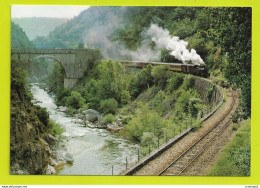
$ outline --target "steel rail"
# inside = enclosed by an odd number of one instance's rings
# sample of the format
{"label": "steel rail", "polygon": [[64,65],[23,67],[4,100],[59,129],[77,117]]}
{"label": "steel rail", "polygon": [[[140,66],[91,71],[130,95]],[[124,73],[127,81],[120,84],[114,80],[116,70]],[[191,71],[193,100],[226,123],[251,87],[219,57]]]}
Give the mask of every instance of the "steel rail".
{"label": "steel rail", "polygon": [[[163,169],[158,175],[159,176],[161,175],[181,158],[195,146],[210,133],[214,129],[226,118],[233,108],[235,101],[233,94],[232,95],[232,104],[231,104],[229,109],[226,114],[223,115],[221,119],[217,122],[216,122],[214,126],[210,129],[194,143],[186,150],[176,159]],[[194,162],[196,158],[198,158],[205,150],[215,139],[221,133],[223,132],[226,126],[229,123],[227,122],[222,128],[224,129],[220,131],[220,133],[214,136],[206,146],[206,148],[203,147],[203,148],[192,160],[189,164],[185,166],[177,176],[181,174],[184,170]]]}

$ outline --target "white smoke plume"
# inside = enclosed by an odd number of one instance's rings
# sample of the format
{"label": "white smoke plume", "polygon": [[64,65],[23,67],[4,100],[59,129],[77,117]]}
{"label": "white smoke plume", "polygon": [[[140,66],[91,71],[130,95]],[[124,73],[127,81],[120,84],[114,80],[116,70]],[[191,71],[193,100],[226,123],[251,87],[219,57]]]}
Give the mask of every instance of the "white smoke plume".
{"label": "white smoke plume", "polygon": [[[205,64],[201,58],[194,49],[188,50],[187,48],[188,42],[181,40],[175,36],[171,37],[168,30],[162,28],[155,24],[151,24],[151,26],[142,34],[143,40],[141,46],[137,50],[133,51],[126,49],[123,43],[117,42],[112,42],[110,39],[110,35],[117,29],[123,27],[122,20],[112,13],[110,13],[109,18],[109,23],[105,24],[94,23],[90,29],[84,33],[84,39],[85,45],[89,48],[99,48],[106,59],[112,59],[117,60],[121,59],[139,61],[160,61],[160,50],[164,48],[171,51],[170,55],[174,56],[177,59],[184,63],[201,64]],[[150,46],[152,40],[157,44],[152,50]]]}
{"label": "white smoke plume", "polygon": [[171,50],[170,56],[171,55],[173,56],[184,63],[192,62],[190,63],[194,64],[204,64],[203,60],[201,59],[200,54],[199,56],[193,48],[190,52],[187,48],[188,44],[188,42],[179,39],[179,37],[175,36],[171,37],[169,31],[160,27],[159,26],[155,24],[151,24],[150,28],[146,31],[146,35],[151,37],[152,41],[156,42],[156,48],[163,49],[161,48],[166,48],[167,50]]}

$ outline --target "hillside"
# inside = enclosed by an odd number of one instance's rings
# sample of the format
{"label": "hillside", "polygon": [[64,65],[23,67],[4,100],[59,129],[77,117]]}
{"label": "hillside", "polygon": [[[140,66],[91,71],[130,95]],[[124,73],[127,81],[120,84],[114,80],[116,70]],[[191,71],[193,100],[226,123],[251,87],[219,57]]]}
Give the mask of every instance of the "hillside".
{"label": "hillside", "polygon": [[227,80],[235,87],[241,88],[243,102],[241,106],[242,110],[241,117],[244,118],[250,117],[251,111],[251,26],[252,11],[251,8],[213,8],[207,7],[203,8],[199,7],[90,7],[78,16],[53,30],[48,37],[39,37],[33,41],[37,48],[77,48],[78,46],[90,48],[99,48],[102,54],[105,59],[127,59],[149,61],[156,61],[175,62],[179,60],[190,63],[191,59],[184,59],[195,54],[195,60],[203,61],[213,77],[217,80]]}
{"label": "hillside", "polygon": [[67,19],[65,18],[56,18],[38,17],[27,17],[25,18],[12,18],[12,21],[21,27],[25,32],[29,39],[29,40],[33,40],[34,39],[38,36],[46,36],[53,30],[58,26],[59,26],[67,21]]}
{"label": "hillside", "polygon": [[28,38],[23,30],[23,29],[13,22],[11,24],[11,48],[28,48],[33,47],[33,44]]}
{"label": "hillside", "polygon": [[[29,91],[26,75],[28,74],[26,72],[19,63],[11,62],[11,100],[10,108],[11,113],[10,136],[10,174],[44,174],[48,168],[49,160],[52,151],[52,147],[56,139],[51,134],[52,124],[49,119],[49,115],[46,109],[40,107],[32,104],[32,95]],[[12,22],[12,47],[22,48],[23,47],[31,47],[31,43],[21,28]]]}

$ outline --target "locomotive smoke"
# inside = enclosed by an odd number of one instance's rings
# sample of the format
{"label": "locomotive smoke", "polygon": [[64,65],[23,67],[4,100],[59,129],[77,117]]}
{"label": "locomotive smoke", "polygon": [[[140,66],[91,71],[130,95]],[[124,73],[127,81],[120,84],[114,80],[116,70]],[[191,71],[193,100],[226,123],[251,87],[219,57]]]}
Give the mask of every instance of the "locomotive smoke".
{"label": "locomotive smoke", "polygon": [[[176,36],[171,37],[169,31],[160,27],[156,24],[152,24],[142,35],[143,39],[142,43],[139,48],[133,51],[128,49],[121,43],[117,41],[111,41],[109,36],[117,29],[121,27],[120,22],[117,17],[111,13],[110,18],[111,23],[106,25],[102,25],[98,24],[92,26],[92,27],[89,31],[85,33],[84,42],[87,48],[98,48],[102,51],[102,55],[107,59],[130,59],[136,61],[160,61],[160,50],[164,48],[171,51],[170,55],[181,61],[185,64],[189,63],[196,64],[205,64],[201,58],[194,49],[188,50],[187,48],[188,42],[181,40]],[[156,46],[152,49],[150,47],[151,40],[155,42]]]}
{"label": "locomotive smoke", "polygon": [[171,37],[168,30],[164,29],[160,27],[156,24],[151,24],[150,28],[147,30],[146,35],[150,37],[156,44],[156,48],[163,49],[161,48],[166,48],[167,50],[171,50],[171,51],[170,55],[174,56],[177,59],[181,61],[185,64],[189,62],[199,65],[204,64],[203,60],[201,59],[200,54],[199,56],[193,48],[190,52],[187,48],[188,42],[179,39],[179,37],[175,36]]}

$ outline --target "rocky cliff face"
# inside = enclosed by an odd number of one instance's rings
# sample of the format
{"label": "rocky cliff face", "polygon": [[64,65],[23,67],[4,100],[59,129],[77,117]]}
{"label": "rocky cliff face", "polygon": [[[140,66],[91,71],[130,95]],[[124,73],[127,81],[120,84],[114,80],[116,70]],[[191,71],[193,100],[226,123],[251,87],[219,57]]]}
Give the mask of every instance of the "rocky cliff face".
{"label": "rocky cliff face", "polygon": [[48,167],[49,161],[52,151],[51,147],[54,145],[55,141],[54,137],[48,133],[51,126],[49,120],[49,116],[46,110],[38,106],[33,105],[31,102],[31,98],[30,94],[26,85],[25,76],[22,69],[18,68],[12,68],[11,89],[11,113],[10,136],[10,174],[42,174],[46,173],[46,168]]}
{"label": "rocky cliff face", "polygon": [[200,94],[200,97],[203,101],[205,105],[211,106],[216,105],[220,102],[221,102],[223,94],[221,89],[220,88],[209,81],[205,79],[201,78],[196,78],[194,83],[194,87],[196,91]]}

